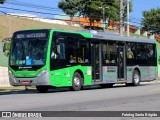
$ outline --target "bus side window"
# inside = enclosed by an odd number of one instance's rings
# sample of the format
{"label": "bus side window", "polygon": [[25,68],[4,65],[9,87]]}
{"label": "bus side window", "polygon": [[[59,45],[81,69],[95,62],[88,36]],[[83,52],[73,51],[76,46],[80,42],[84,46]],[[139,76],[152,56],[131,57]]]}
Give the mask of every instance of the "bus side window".
{"label": "bus side window", "polygon": [[66,59],[65,46],[65,42],[64,38],[56,38],[58,39],[53,39],[51,47],[51,59]]}
{"label": "bus side window", "polygon": [[75,38],[71,37],[67,37],[67,47],[66,45],[67,56],[66,57],[68,58],[66,58],[69,63],[77,63],[77,49],[76,51],[77,45],[77,40],[76,42]]}
{"label": "bus side window", "polygon": [[146,59],[146,45],[142,43],[138,43],[137,46],[137,59]]}
{"label": "bus side window", "polygon": [[147,57],[149,58],[153,58],[154,57],[154,53],[153,46],[152,44],[147,44]]}
{"label": "bus side window", "polygon": [[64,40],[60,40],[58,44],[57,45],[57,52],[59,56],[59,59],[66,59],[65,45],[65,44]]}
{"label": "bus side window", "polygon": [[116,65],[117,59],[116,61],[117,57],[117,52],[116,43],[112,42],[107,42],[102,44],[102,48],[103,58],[102,57],[103,61],[103,64],[106,65]]}
{"label": "bus side window", "polygon": [[89,42],[85,39],[80,39],[78,43],[78,47],[77,45],[78,51],[78,63],[89,63],[90,59],[89,61]]}
{"label": "bus side window", "polygon": [[128,43],[127,46],[127,59],[132,59],[136,56],[133,54],[136,54],[132,51],[134,51],[134,44],[132,43]]}
{"label": "bus side window", "polygon": [[70,63],[74,63],[75,61],[74,62],[74,58],[71,54],[70,57],[69,61]]}
{"label": "bus side window", "polygon": [[55,40],[54,42],[53,40],[51,47],[51,59],[58,59],[57,44],[56,46]]}

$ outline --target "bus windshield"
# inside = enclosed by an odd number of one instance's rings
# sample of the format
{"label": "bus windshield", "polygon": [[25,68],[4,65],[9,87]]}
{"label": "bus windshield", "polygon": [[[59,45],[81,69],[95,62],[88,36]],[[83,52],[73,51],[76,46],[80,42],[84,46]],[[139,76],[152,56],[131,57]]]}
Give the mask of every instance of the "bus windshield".
{"label": "bus windshield", "polygon": [[46,61],[47,48],[48,44],[48,40],[43,38],[44,39],[40,38],[36,38],[32,39],[14,39],[12,43],[11,49],[10,58],[9,64],[12,66],[17,65],[15,66],[20,65],[27,66],[27,65],[31,66],[32,65],[45,65]]}

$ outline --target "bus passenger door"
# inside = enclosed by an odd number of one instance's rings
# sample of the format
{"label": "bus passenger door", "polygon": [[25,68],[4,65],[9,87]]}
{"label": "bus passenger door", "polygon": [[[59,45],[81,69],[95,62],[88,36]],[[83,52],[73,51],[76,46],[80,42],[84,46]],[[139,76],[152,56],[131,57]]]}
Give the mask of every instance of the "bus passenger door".
{"label": "bus passenger door", "polygon": [[126,80],[126,59],[125,50],[125,46],[123,45],[118,45],[118,46],[117,50],[118,48],[117,53],[118,51],[117,56],[117,68],[118,66],[117,70],[118,68],[118,74],[117,72],[118,76],[118,81],[125,80]]}
{"label": "bus passenger door", "polygon": [[100,75],[101,77],[101,67],[99,66],[102,66],[101,57],[100,58],[101,54],[101,50],[99,49],[101,49],[100,45],[102,44],[99,43],[91,43],[91,57],[92,71],[92,76],[93,82],[100,82],[101,81],[100,77],[101,79]]}

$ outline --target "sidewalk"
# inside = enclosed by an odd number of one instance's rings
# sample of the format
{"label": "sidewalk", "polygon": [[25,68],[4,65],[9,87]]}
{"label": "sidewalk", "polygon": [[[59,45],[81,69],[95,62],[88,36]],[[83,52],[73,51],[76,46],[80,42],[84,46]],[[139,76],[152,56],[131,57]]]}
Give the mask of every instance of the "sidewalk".
{"label": "sidewalk", "polygon": [[156,82],[157,81],[160,82],[160,77],[158,77],[157,80],[154,81]]}
{"label": "sidewalk", "polygon": [[15,86],[10,86],[8,87],[0,87],[0,95],[14,94],[19,93],[17,94],[21,94],[26,93],[31,91],[36,90],[36,87],[32,86],[26,86],[28,87],[22,86],[13,87]]}
{"label": "sidewalk", "polygon": [[9,68],[5,67],[0,66],[0,88],[3,87],[10,87],[9,79],[8,74],[8,69]]}

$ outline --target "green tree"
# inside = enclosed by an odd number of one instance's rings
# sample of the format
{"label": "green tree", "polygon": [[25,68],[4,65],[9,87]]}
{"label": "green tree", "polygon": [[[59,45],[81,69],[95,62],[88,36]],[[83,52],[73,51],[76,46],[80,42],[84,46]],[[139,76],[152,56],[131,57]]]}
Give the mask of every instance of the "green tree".
{"label": "green tree", "polygon": [[0,0],[0,4],[4,4],[5,0]]}
{"label": "green tree", "polygon": [[[113,0],[113,2],[109,4],[109,9],[105,11],[107,12],[104,14],[106,14],[106,18],[108,18],[108,22],[110,22],[110,20],[117,22],[119,22],[119,17],[120,13],[119,15],[120,9],[120,1],[118,0]],[[127,0],[124,0],[123,2],[124,10],[123,8],[123,13],[124,21],[126,21],[127,17]],[[130,0],[129,5],[129,12],[133,11],[132,10],[133,4]]]}
{"label": "green tree", "polygon": [[[84,17],[89,18],[90,24],[90,26],[94,25],[94,21],[100,21],[103,17],[103,13],[102,9],[99,8],[102,7],[110,7],[107,9],[105,9],[105,18],[109,19],[107,20],[119,21],[119,0],[61,0],[58,5],[59,8],[63,10],[66,14],[70,16],[72,22],[73,17],[77,14],[79,14],[79,16],[83,16]],[[126,13],[127,9],[126,6],[127,0],[124,0],[124,18],[126,18]],[[130,12],[132,9],[132,2],[130,2]]]}
{"label": "green tree", "polygon": [[[92,0],[88,1],[84,0],[81,0],[82,4],[81,5],[83,6],[80,6],[80,11],[81,15],[85,16],[83,17],[88,17],[90,21],[90,26],[94,23],[95,19],[96,21],[100,21],[102,19],[102,15],[103,13],[102,9],[99,8],[101,7],[108,7],[108,9],[105,9],[105,20],[107,17],[108,21],[112,20],[115,21],[119,21],[119,12],[120,6],[119,8],[120,1],[118,0]],[[127,13],[127,0],[124,0],[124,20],[126,19]],[[130,2],[130,13],[132,10],[132,2]]]}
{"label": "green tree", "polygon": [[149,11],[143,11],[142,16],[143,14],[142,22],[141,20],[141,25],[143,25],[143,29],[147,31],[152,31],[156,33],[160,33],[160,26],[159,28],[160,24],[160,8],[156,9],[152,9]]}
{"label": "green tree", "polygon": [[58,7],[63,10],[63,12],[70,16],[71,21],[71,25],[72,23],[73,18],[78,12],[78,8],[79,4],[78,6],[80,0],[62,0],[58,3]]}
{"label": "green tree", "polygon": [[79,6],[80,15],[82,15],[84,17],[89,18],[90,24],[90,26],[94,25],[94,21],[98,21],[97,22],[101,20],[102,18],[102,10],[98,7],[100,7],[104,6],[102,1],[100,0],[93,1],[89,0],[91,1],[81,0],[81,5],[83,6]]}

